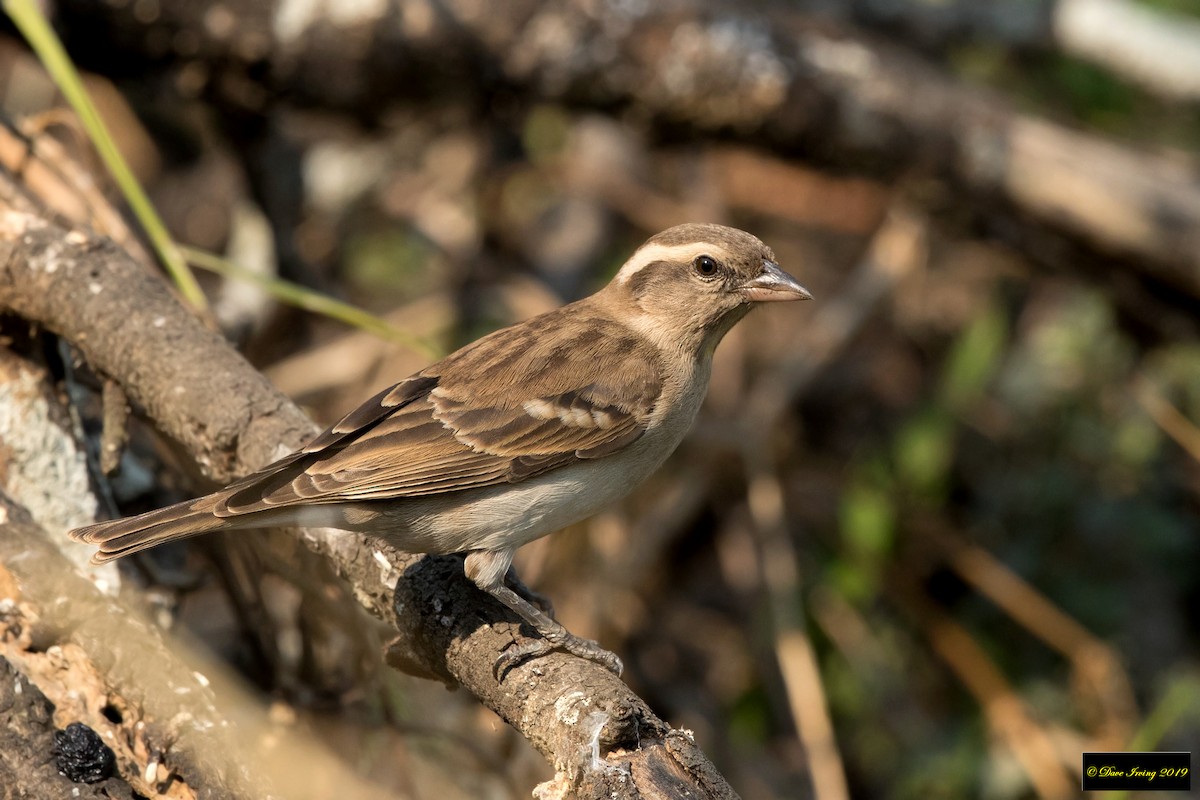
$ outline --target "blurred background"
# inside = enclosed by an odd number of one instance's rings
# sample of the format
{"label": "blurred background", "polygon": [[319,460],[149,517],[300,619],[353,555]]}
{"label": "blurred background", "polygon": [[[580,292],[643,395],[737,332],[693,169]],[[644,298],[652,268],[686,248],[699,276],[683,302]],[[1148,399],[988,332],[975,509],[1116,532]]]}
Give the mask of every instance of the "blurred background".
{"label": "blurred background", "polygon": [[[672,725],[687,728],[744,798],[1074,797],[1083,750],[1193,750],[1200,736],[1200,221],[1200,5],[1193,0],[883,0],[720,3],[569,0],[561,3],[407,0],[343,3],[56,0],[44,5],[133,169],[178,240],[363,307],[414,338],[389,338],[279,304],[248,282],[201,275],[223,330],[276,385],[328,424],[367,396],[481,334],[592,292],[653,232],[684,221],[718,221],[756,233],[815,296],[814,302],[758,310],[719,347],[710,395],[696,430],[656,477],[622,506],[523,549],[518,560],[524,581],[554,599],[560,621],[621,655],[629,685]],[[525,742],[470,697],[386,669],[373,626],[344,624],[350,598],[313,598],[303,587],[305,554],[286,536],[196,541],[150,553],[126,575],[167,625],[190,632],[237,669],[287,726],[314,731],[370,782],[410,798],[524,797],[553,771]],[[10,24],[0,39],[0,104],[8,125],[53,138],[107,180],[57,90]],[[193,491],[148,430],[138,430],[113,488],[121,514],[153,508]]]}

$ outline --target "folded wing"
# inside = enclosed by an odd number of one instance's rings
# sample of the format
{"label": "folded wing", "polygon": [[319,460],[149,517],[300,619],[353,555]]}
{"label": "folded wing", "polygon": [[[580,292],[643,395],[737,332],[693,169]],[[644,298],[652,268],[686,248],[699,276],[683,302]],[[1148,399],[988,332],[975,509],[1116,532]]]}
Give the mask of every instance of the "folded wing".
{"label": "folded wing", "polygon": [[571,320],[572,336],[562,326],[561,314],[553,313],[498,332],[376,395],[291,457],[228,487],[214,514],[222,518],[302,503],[334,503],[419,497],[519,481],[580,460],[600,458],[616,453],[641,437],[663,386],[657,355],[616,323],[597,318],[581,326],[577,316]]}

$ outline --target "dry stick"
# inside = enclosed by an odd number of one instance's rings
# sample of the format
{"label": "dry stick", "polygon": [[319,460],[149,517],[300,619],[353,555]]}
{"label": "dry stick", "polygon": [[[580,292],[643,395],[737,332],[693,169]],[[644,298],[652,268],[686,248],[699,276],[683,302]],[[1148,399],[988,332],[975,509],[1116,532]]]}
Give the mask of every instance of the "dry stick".
{"label": "dry stick", "polygon": [[[457,558],[423,558],[399,553],[375,538],[325,529],[304,529],[300,534],[310,547],[328,558],[365,608],[400,631],[392,664],[461,684],[529,739],[577,792],[629,797],[692,791],[696,797],[735,798],[734,792],[686,734],[669,730],[628,687],[598,665],[557,653],[514,668],[500,685],[490,671],[497,655],[512,642],[517,621],[466,581]],[[97,371],[120,382],[131,401],[155,421],[163,432],[192,454],[207,478],[223,483],[258,468],[302,444],[317,431],[315,426],[237,353],[178,304],[161,279],[136,264],[111,242],[63,228],[0,203],[0,307],[44,326],[74,343]]]}
{"label": "dry stick", "polygon": [[[44,132],[44,127],[29,121],[21,121],[14,124],[0,118],[0,167],[16,176],[20,189],[26,190],[40,201],[44,208],[50,209],[77,224],[99,231],[121,245],[123,249],[142,264],[153,266],[154,262],[122,216],[104,195],[94,175],[78,164],[67,152],[62,144]],[[82,131],[76,131],[78,138],[83,139]],[[73,117],[62,115],[69,121],[74,121]]]}
{"label": "dry stick", "polygon": [[821,679],[820,670],[807,630],[802,608],[802,588],[796,551],[787,527],[782,486],[779,476],[767,463],[762,451],[746,454],[749,492],[748,503],[761,551],[760,561],[764,583],[769,597],[776,656],[787,694],[791,712],[807,756],[815,800],[847,800],[850,794]]}
{"label": "dry stick", "polygon": [[924,261],[925,221],[899,203],[891,210],[846,289],[824,305],[816,313],[807,343],[795,349],[796,356],[759,380],[750,395],[748,419],[755,420],[754,432],[743,432],[743,457],[749,490],[749,506],[760,545],[763,580],[769,595],[776,640],[776,653],[795,723],[810,760],[814,791],[817,800],[840,800],[849,794],[817,664],[802,614],[802,589],[794,543],[786,524],[782,484],[776,471],[767,462],[772,437],[793,400],[811,380],[819,367],[841,350],[895,284]]}
{"label": "dry stick", "polygon": [[[766,377],[751,397],[752,408],[758,410],[750,417],[757,420],[780,419],[793,399],[810,381],[820,365],[841,348],[869,315],[872,309],[903,276],[912,272],[923,262],[925,249],[925,222],[917,213],[900,206],[891,212],[868,252],[867,258],[849,289],[820,311],[812,323],[819,333],[815,340],[798,349],[799,356],[782,367],[776,375]],[[999,719],[999,730],[1010,733],[1027,728],[1026,722],[1014,723],[1012,712],[1004,710]],[[1110,658],[1102,676],[1089,672],[1081,672],[1094,682],[1101,677],[1110,684],[1114,675],[1123,675],[1118,664],[1115,672],[1111,668],[1115,662]],[[1070,654],[1073,660],[1085,653],[1097,653],[1093,648],[1076,649]],[[935,642],[935,649],[945,657],[947,638]],[[1022,759],[1024,765],[1041,770],[1040,759]],[[1015,750],[1024,746],[1023,742],[1009,742]],[[959,663],[950,665],[962,677]],[[996,682],[989,679],[983,683],[994,687]],[[950,656],[961,656],[962,650],[955,650]],[[1127,717],[1126,713],[1118,713],[1113,719]],[[949,638],[957,642],[960,637],[947,634]],[[1036,781],[1043,779],[1030,775]]]}
{"label": "dry stick", "polygon": [[1200,463],[1200,429],[1163,396],[1145,376],[1135,381],[1135,389],[1138,402],[1160,428],[1196,461]]}
{"label": "dry stick", "polygon": [[[817,334],[812,341],[797,349],[798,357],[784,365],[775,375],[765,376],[751,396],[751,407],[757,411],[749,417],[758,420],[779,420],[785,414],[792,400],[812,379],[820,365],[841,349],[898,281],[918,268],[925,260],[927,224],[921,215],[903,205],[897,205],[889,214],[848,289],[819,311],[813,322]],[[998,732],[1008,735],[1034,728],[1042,738],[1046,736],[1010,702],[1015,696],[992,690],[1006,685],[1001,674],[992,667],[993,676],[969,675],[962,670],[964,660],[974,662],[974,654],[952,645],[968,635],[949,620],[930,636],[936,650],[945,658],[959,659],[950,665],[981,700],[981,705]],[[1058,783],[1054,777],[1046,778],[1043,758],[1027,752],[1025,740],[1009,742],[1026,767],[1035,783],[1040,783],[1045,797],[1057,797]],[[997,704],[989,704],[999,696],[1005,700]],[[775,426],[764,426],[761,430],[770,431]],[[979,685],[969,683],[977,678]]]}
{"label": "dry stick", "polygon": [[1042,641],[1068,658],[1072,665],[1073,673],[1103,711],[1103,717],[1097,736],[1096,749],[1116,750],[1126,745],[1137,720],[1137,707],[1132,685],[1117,653],[983,548],[969,544],[944,532],[926,531],[944,553],[953,569],[967,582]]}
{"label": "dry stick", "polygon": [[1034,720],[1025,705],[984,650],[959,623],[936,609],[923,597],[919,589],[906,581],[893,594],[910,613],[928,638],[933,649],[950,668],[978,702],[993,733],[1008,746],[1028,776],[1038,796],[1046,800],[1075,797],[1077,789],[1060,764],[1054,742]]}

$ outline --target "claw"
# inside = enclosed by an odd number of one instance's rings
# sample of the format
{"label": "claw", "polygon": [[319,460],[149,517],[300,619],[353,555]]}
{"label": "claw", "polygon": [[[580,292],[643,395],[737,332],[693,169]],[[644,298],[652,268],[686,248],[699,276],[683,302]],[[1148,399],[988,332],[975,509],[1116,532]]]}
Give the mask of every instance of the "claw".
{"label": "claw", "polygon": [[560,650],[598,664],[619,677],[623,671],[623,663],[619,657],[599,646],[596,642],[569,634],[569,638],[559,642],[552,642],[544,638],[526,641],[520,644],[515,643],[498,656],[493,665],[493,674],[498,682],[502,681],[511,669],[529,660],[541,657],[555,650]]}
{"label": "claw", "polygon": [[498,682],[513,667],[532,658],[540,657],[553,650],[561,650],[599,664],[620,677],[624,667],[619,658],[593,641],[577,637],[553,619],[549,601],[527,588],[511,568],[512,550],[491,551],[477,550],[469,553],[464,562],[465,573],[476,585],[506,606],[537,632],[541,638],[510,647],[495,660],[492,671]]}

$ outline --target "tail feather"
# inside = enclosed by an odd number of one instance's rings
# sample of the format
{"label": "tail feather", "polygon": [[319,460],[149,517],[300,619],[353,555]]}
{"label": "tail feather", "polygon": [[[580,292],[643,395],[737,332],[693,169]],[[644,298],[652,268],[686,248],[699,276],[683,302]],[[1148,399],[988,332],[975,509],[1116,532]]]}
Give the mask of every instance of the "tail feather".
{"label": "tail feather", "polygon": [[99,549],[92,557],[93,562],[99,564],[170,541],[181,539],[231,526],[233,520],[215,516],[213,512],[220,495],[209,495],[198,499],[186,501],[136,516],[98,523],[71,531],[69,535],[74,540],[98,545]]}

